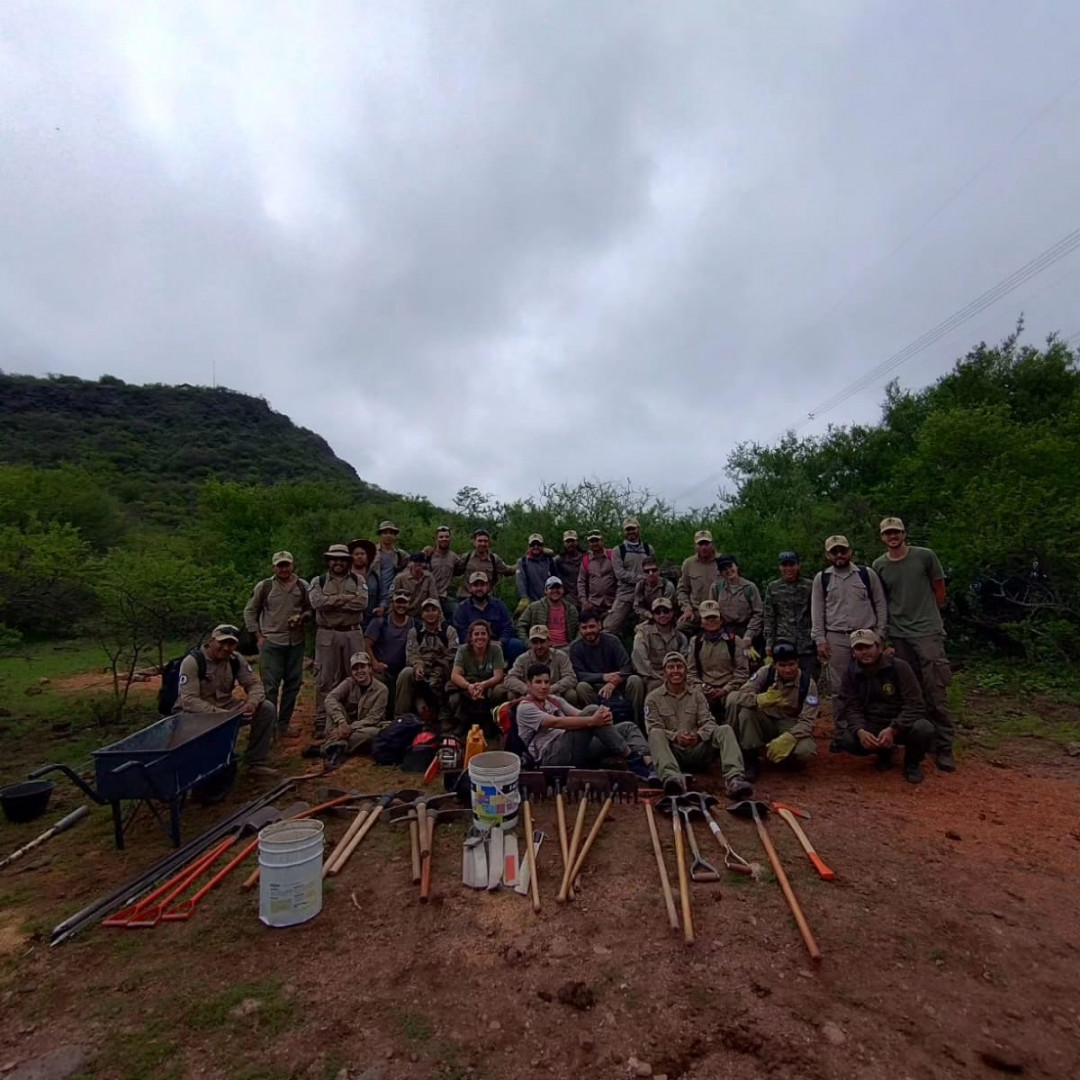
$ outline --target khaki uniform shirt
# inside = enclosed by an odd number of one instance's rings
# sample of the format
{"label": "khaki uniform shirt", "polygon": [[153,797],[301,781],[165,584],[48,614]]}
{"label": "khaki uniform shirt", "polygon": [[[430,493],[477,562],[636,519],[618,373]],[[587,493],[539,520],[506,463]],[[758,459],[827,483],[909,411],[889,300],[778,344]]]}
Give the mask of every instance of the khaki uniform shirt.
{"label": "khaki uniform shirt", "polygon": [[667,653],[674,651],[686,655],[687,637],[672,625],[665,630],[652,622],[640,626],[636,633],[632,653],[632,660],[635,672],[643,677],[664,680],[663,661]]}
{"label": "khaki uniform shirt", "polygon": [[439,598],[444,599],[448,597],[453,578],[460,574],[463,561],[461,557],[451,550],[441,551],[437,547],[431,551],[429,568],[432,575]]}
{"label": "khaki uniform shirt", "polygon": [[366,581],[362,581],[350,572],[338,579],[327,572],[323,583],[318,576],[310,582],[309,597],[318,628],[337,630],[352,630],[361,628],[363,616],[368,604],[368,590]]}
{"label": "khaki uniform shirt", "polygon": [[[173,713],[196,713],[213,715],[225,718],[233,716],[244,707],[233,698],[234,679],[232,659],[212,660],[205,645],[200,647],[206,662],[206,676],[200,680],[197,660],[190,654],[182,661],[179,672],[179,693]],[[235,684],[239,684],[245,694],[245,704],[259,705],[265,697],[262,681],[256,678],[249,663],[240,654],[234,654],[238,662]]]}
{"label": "khaki uniform shirt", "polygon": [[534,651],[530,648],[516,659],[504,681],[504,687],[511,697],[525,696],[529,692],[526,676],[529,667],[535,663],[542,663],[549,667],[551,672],[551,692],[560,697],[576,688],[578,680],[567,651],[561,649],[550,649],[548,658],[542,662],[536,658]]}
{"label": "khaki uniform shirt", "polygon": [[739,577],[732,584],[720,576],[710,587],[709,596],[719,602],[722,616],[727,628],[737,632],[743,637],[753,637],[761,633],[763,626],[763,606],[760,592],[755,584]]}
{"label": "khaki uniform shirt", "polygon": [[[307,584],[294,574],[285,587],[274,577],[261,581],[256,585],[243,613],[246,630],[254,634],[262,634],[268,643],[276,645],[291,645],[305,643],[305,627],[302,621],[294,627],[290,627],[288,621],[292,616],[303,615],[311,610]],[[267,580],[270,584],[265,604],[259,605]]]}
{"label": "khaki uniform shirt", "polygon": [[[676,602],[675,587],[670,581],[660,577],[655,587],[649,585],[645,578],[638,580],[635,586],[634,597],[634,610],[641,620],[650,621],[652,617],[652,604],[655,599],[662,597],[670,599],[674,606]],[[678,610],[674,613],[678,618]]]}
{"label": "khaki uniform shirt", "polygon": [[716,687],[741,686],[749,677],[749,663],[744,651],[738,642],[730,642],[725,637],[712,642],[703,634],[696,636],[688,649],[689,681]]}
{"label": "khaki uniform shirt", "polygon": [[350,676],[337,685],[324,699],[328,723],[331,728],[348,724],[353,730],[384,725],[386,721],[386,710],[388,699],[388,687],[378,679],[373,679],[367,687],[361,686]]}
{"label": "khaki uniform shirt", "polygon": [[446,638],[445,644],[439,633],[430,631],[422,624],[410,630],[406,646],[406,661],[411,667],[422,662],[425,681],[439,692],[445,689],[449,679],[455,654],[460,643],[456,628],[449,624],[443,622],[440,627]]}
{"label": "khaki uniform shirt", "polygon": [[820,644],[826,640],[826,633],[848,634],[859,629],[873,629],[883,639],[887,620],[887,603],[880,579],[875,571],[867,569],[870,588],[866,587],[856,567],[852,562],[843,573],[831,568],[828,592],[824,594],[822,586],[822,572],[818,572],[813,581],[811,600],[812,622],[812,636],[815,643]]}
{"label": "khaki uniform shirt", "polygon": [[677,734],[697,734],[705,740],[718,726],[711,713],[709,703],[700,687],[688,685],[682,694],[676,695],[663,685],[650,692],[645,698],[644,713],[646,733],[658,730],[662,731],[669,741],[673,742]]}
{"label": "khaki uniform shirt", "polygon": [[409,614],[419,618],[424,600],[430,599],[439,600],[438,591],[432,573],[425,569],[421,577],[415,578],[410,569],[406,569],[395,577],[391,594],[401,591],[410,595],[408,610]]}
{"label": "khaki uniform shirt", "polygon": [[488,558],[481,558],[474,550],[461,559],[461,571],[463,578],[458,593],[459,597],[463,599],[469,596],[468,580],[473,572],[482,572],[487,573],[493,594],[500,576],[514,576],[514,571],[497,555],[491,552]]}
{"label": "khaki uniform shirt", "polygon": [[[617,594],[619,598],[632,601],[635,591],[635,586],[642,577],[642,564],[651,552],[644,541],[639,541],[633,545],[627,542],[614,546],[612,550],[613,569],[618,583]],[[625,548],[625,557],[621,551]]]}
{"label": "khaki uniform shirt", "polygon": [[618,585],[612,560],[605,554],[595,555],[587,552],[588,562],[587,568],[584,557],[579,572],[578,593],[583,609],[590,606],[597,607],[604,610],[610,609],[614,603]]}
{"label": "khaki uniform shirt", "polygon": [[799,689],[802,676],[800,671],[791,681],[785,681],[776,673],[769,689],[780,690],[784,701],[764,707],[757,704],[757,695],[765,691],[769,672],[769,667],[762,667],[743,687],[729,695],[728,700],[742,707],[759,709],[765,716],[781,722],[795,721],[789,732],[797,738],[811,737],[819,711],[818,689],[815,681],[811,678],[801,710],[799,706]]}
{"label": "khaki uniform shirt", "polygon": [[711,587],[719,576],[714,557],[704,561],[694,555],[683,560],[677,592],[677,598],[680,609],[689,605],[696,612],[702,600],[708,599]]}

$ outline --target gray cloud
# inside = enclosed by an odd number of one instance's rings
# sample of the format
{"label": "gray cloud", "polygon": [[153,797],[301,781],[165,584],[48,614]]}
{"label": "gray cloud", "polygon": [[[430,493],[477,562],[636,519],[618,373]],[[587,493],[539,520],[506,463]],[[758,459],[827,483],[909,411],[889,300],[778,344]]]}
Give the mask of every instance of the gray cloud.
{"label": "gray cloud", "polygon": [[[267,5],[259,3],[17,3],[7,6],[0,38],[0,110],[6,129],[0,168],[0,365],[10,370],[114,374],[135,381],[220,382],[257,394],[323,436],[370,481],[446,501],[465,482],[507,498],[528,493],[542,480],[628,475],[671,497],[721,469],[728,448],[745,438],[767,439],[1075,227],[1075,192],[1080,188],[1079,87],[1011,144],[1012,135],[1069,80],[1080,10],[1051,2],[1015,6],[974,1],[937,6],[831,1],[760,5],[517,2]],[[1074,256],[901,370],[902,381],[916,385],[940,375],[974,338],[1001,336],[1024,304],[1033,336],[1080,329],[1075,304],[1080,258]],[[878,388],[857,395],[825,420],[873,419]],[[989,159],[993,165],[928,226],[920,224]],[[879,266],[878,262],[915,230],[913,240]],[[709,483],[685,498],[708,499]]]}

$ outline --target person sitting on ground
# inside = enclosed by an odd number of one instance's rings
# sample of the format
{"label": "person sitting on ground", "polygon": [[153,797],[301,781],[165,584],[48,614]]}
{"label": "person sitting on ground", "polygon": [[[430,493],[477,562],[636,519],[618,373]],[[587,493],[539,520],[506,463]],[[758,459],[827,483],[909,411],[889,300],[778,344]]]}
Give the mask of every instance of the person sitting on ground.
{"label": "person sitting on ground", "polygon": [[664,684],[650,692],[645,701],[644,711],[646,732],[654,766],[660,775],[665,793],[678,795],[685,792],[684,773],[704,773],[714,759],[720,758],[727,797],[740,799],[752,797],[753,789],[744,777],[744,764],[735,733],[729,725],[716,723],[701,687],[689,685],[686,659],[680,652],[671,652],[664,659]]}
{"label": "person sitting on ground", "polygon": [[653,602],[660,597],[669,599],[674,610],[676,595],[675,585],[660,576],[659,564],[656,558],[650,555],[645,558],[642,564],[642,578],[636,582],[633,603],[634,612],[638,621],[638,626],[652,621],[653,613]]}
{"label": "person sitting on ground", "polygon": [[583,556],[580,569],[577,589],[583,610],[588,607],[597,610],[604,619],[611,610],[615,600],[618,584],[615,574],[610,549],[605,549],[602,533],[594,529],[588,535],[589,551]]}
{"label": "person sitting on ground", "polygon": [[622,633],[628,620],[633,619],[636,588],[643,577],[645,561],[655,559],[652,547],[640,538],[640,524],[637,518],[629,517],[623,521],[624,540],[612,550],[611,556],[617,587],[613,606],[605,620],[604,629],[608,632],[618,635]]}
{"label": "person sitting on ground", "polygon": [[469,625],[478,620],[485,621],[508,659],[512,661],[526,649],[524,643],[514,635],[514,623],[508,608],[501,600],[490,595],[491,581],[484,571],[475,571],[469,577],[469,596],[458,604],[455,610],[453,622],[461,641],[467,640]]}
{"label": "person sitting on ground", "polygon": [[394,593],[405,593],[409,598],[408,615],[419,618],[423,602],[428,599],[439,599],[433,576],[427,565],[427,557],[421,550],[410,554],[407,569],[396,576],[393,585]]}
{"label": "person sitting on ground", "polygon": [[798,653],[800,668],[816,680],[820,677],[820,664],[812,634],[811,611],[812,579],[802,575],[800,556],[795,551],[782,551],[778,557],[780,577],[767,584],[763,598],[766,656],[771,658],[774,645],[778,642],[788,642],[794,645]]}
{"label": "person sitting on ground", "polygon": [[398,591],[392,595],[389,614],[372,621],[365,633],[365,650],[371,659],[373,672],[376,678],[386,684],[388,691],[388,717],[404,715],[395,695],[400,674],[407,665],[407,651],[409,635],[416,623],[408,613],[409,595]]}
{"label": "person sitting on ground", "polygon": [[416,711],[416,698],[418,690],[427,689],[427,701],[436,714],[446,719],[448,712],[449,678],[459,642],[456,629],[446,624],[442,617],[442,607],[438,598],[428,598],[423,601],[420,618],[408,633],[406,648],[407,664],[398,675],[396,683],[396,716]]}
{"label": "person sitting on ground", "polygon": [[749,780],[756,781],[760,770],[760,753],[764,748],[766,758],[773,764],[784,763],[793,768],[803,769],[817,751],[812,731],[820,709],[816,681],[800,669],[798,652],[791,643],[779,642],[773,648],[773,664],[762,667],[745,685],[729,694],[727,701],[727,719],[737,733]]}
{"label": "person sitting on ground", "polygon": [[279,551],[272,556],[273,576],[262,580],[256,585],[243,613],[246,630],[257,635],[260,674],[267,701],[277,708],[277,732],[278,736],[297,737],[301,731],[291,726],[291,720],[302,682],[306,636],[304,623],[312,616],[307,583],[295,573],[295,559],[289,551]]}
{"label": "person sitting on ground", "polygon": [[744,649],[740,647],[738,637],[725,627],[718,603],[714,600],[703,600],[698,609],[701,625],[699,634],[695,636],[688,650],[688,660],[691,680],[701,686],[716,718],[724,722],[726,700],[729,694],[743,685],[749,677],[749,663]]}
{"label": "person sitting on ground", "polygon": [[720,555],[716,561],[719,577],[710,588],[709,597],[717,602],[726,628],[740,639],[740,645],[753,663],[761,659],[754,646],[754,639],[760,636],[763,630],[763,606],[760,592],[754,583],[742,578],[736,559],[731,555]]}
{"label": "person sitting on ground", "polygon": [[388,691],[386,686],[374,677],[371,659],[366,652],[358,651],[350,658],[350,676],[331,691],[326,697],[329,737],[322,747],[322,756],[368,753],[377,734],[389,725],[387,714]]}
{"label": "person sitting on ground", "polygon": [[[266,700],[263,685],[255,676],[248,661],[236,653],[240,633],[237,627],[223,623],[214,628],[207,642],[198,649],[201,660],[193,652],[184,657],[179,669],[178,694],[173,713],[189,713],[224,720],[243,713],[242,724],[251,726],[244,762],[253,776],[276,776],[280,772],[267,763],[275,726],[275,712],[272,704]],[[246,700],[242,704],[233,699],[233,689],[238,684],[244,692]]]}
{"label": "person sitting on ground", "polygon": [[516,571],[516,584],[519,597],[529,603],[544,599],[547,580],[555,574],[555,560],[545,549],[543,536],[537,532],[529,536],[527,553],[518,560]]}
{"label": "person sitting on ground", "polygon": [[375,611],[388,607],[389,599],[382,596],[379,575],[372,567],[376,554],[374,542],[361,538],[350,541],[347,547],[352,559],[351,571],[358,580],[366,583],[368,590],[368,605],[364,613],[362,622],[365,629],[375,615]]}
{"label": "person sitting on ground", "polygon": [[450,681],[459,693],[450,695],[457,713],[459,734],[464,737],[475,723],[480,725],[486,735],[494,735],[496,731],[491,715],[491,709],[507,700],[507,695],[504,685],[506,663],[501,645],[492,639],[492,629],[485,620],[476,620],[469,627],[465,644],[459,646],[455,655]]}
{"label": "person sitting on ground", "polygon": [[847,729],[841,737],[838,749],[859,756],[877,755],[876,767],[882,771],[893,768],[893,746],[904,746],[903,778],[914,785],[923,781],[921,762],[928,751],[935,732],[933,723],[927,718],[924,698],[917,677],[910,665],[898,657],[884,655],[878,634],[873,629],[859,629],[849,636],[854,659],[845,674],[842,686],[846,709]]}
{"label": "person sitting on ground", "polygon": [[700,529],[694,535],[696,554],[685,559],[682,563],[677,591],[677,602],[681,612],[678,622],[678,626],[689,628],[687,632],[694,632],[699,624],[698,611],[699,605],[710,597],[710,589],[719,577],[716,562],[716,556],[712,532],[707,529]]}
{"label": "person sitting on ground", "polygon": [[551,692],[551,672],[547,665],[535,662],[527,668],[528,695],[518,704],[516,718],[518,732],[534,762],[540,767],[567,766],[578,768],[598,767],[607,758],[623,759],[631,772],[652,784],[659,783],[659,778],[651,766],[649,745],[636,724],[630,721],[615,724],[609,707],[595,705],[580,711],[572,706],[563,698]]}
{"label": "person sitting on ground", "polygon": [[635,638],[632,653],[632,659],[635,672],[643,679],[646,695],[664,682],[664,658],[672,652],[687,653],[688,641],[687,636],[674,627],[674,608],[672,599],[660,595],[653,602],[652,620],[639,626]]}
{"label": "person sitting on ground", "polygon": [[564,600],[564,586],[560,577],[552,575],[545,581],[545,597],[530,604],[517,621],[517,637],[524,641],[530,626],[541,625],[547,627],[550,635],[550,643],[554,648],[567,649],[577,635],[579,626],[579,613],[575,607]]}
{"label": "person sitting on ground", "polygon": [[470,586],[474,574],[483,571],[493,591],[500,576],[514,576],[515,571],[507,565],[501,557],[491,551],[491,533],[485,528],[477,528],[473,534],[473,551],[462,557],[459,564],[462,580],[459,590],[459,599],[467,599],[471,592]]}
{"label": "person sitting on ground", "polygon": [[508,695],[512,698],[525,696],[528,692],[527,670],[536,663],[548,667],[550,679],[550,693],[577,707],[580,703],[577,691],[577,678],[567,650],[551,648],[549,628],[543,624],[531,626],[528,631],[529,649],[516,659],[504,683]]}
{"label": "person sitting on ground", "polygon": [[624,699],[630,710],[630,718],[639,721],[644,694],[644,688],[640,677],[635,674],[625,648],[616,636],[602,631],[602,612],[592,608],[582,610],[578,637],[570,646],[570,658],[578,678],[577,693],[582,705],[609,704]]}
{"label": "person sitting on ground", "polygon": [[556,573],[563,582],[566,600],[580,610],[582,605],[578,591],[578,583],[583,553],[580,549],[578,535],[575,530],[566,530],[563,534],[563,551],[555,557]]}

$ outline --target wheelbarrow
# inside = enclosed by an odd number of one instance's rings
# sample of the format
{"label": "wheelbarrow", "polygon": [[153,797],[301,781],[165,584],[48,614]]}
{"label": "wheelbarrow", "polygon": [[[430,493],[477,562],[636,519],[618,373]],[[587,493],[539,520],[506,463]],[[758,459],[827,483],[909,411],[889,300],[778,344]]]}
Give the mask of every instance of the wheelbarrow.
{"label": "wheelbarrow", "polygon": [[[65,764],[54,763],[30,773],[31,780],[51,772],[61,772],[98,805],[111,804],[116,848],[124,849],[124,835],[141,806],[145,804],[176,847],[181,846],[180,817],[189,792],[201,793],[210,801],[224,796],[232,786],[236,770],[234,751],[243,713],[222,720],[202,714],[184,713],[168,716],[121,740],[93,752],[95,779],[94,787]],[[133,804],[122,812],[121,803]]]}

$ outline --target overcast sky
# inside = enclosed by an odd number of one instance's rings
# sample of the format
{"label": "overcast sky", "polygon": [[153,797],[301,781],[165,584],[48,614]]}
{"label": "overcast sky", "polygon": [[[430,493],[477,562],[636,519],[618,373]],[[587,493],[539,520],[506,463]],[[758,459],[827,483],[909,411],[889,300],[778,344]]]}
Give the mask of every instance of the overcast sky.
{"label": "overcast sky", "polygon": [[[767,440],[1080,225],[1080,84],[1076,84],[1080,4],[1049,0],[690,2],[477,0],[80,2],[4,0],[0,21],[0,364],[7,371],[210,384],[251,392],[322,436],[370,482],[446,502],[466,483],[508,499],[534,492],[541,481],[628,477],[684,504],[709,501],[728,450],[742,439]],[[917,387],[944,372],[972,341],[1002,337],[1023,307],[1032,340],[1080,331],[1080,251],[903,367],[900,381]],[[880,383],[805,430],[877,416]],[[981,168],[985,170],[928,224],[927,219]]]}

